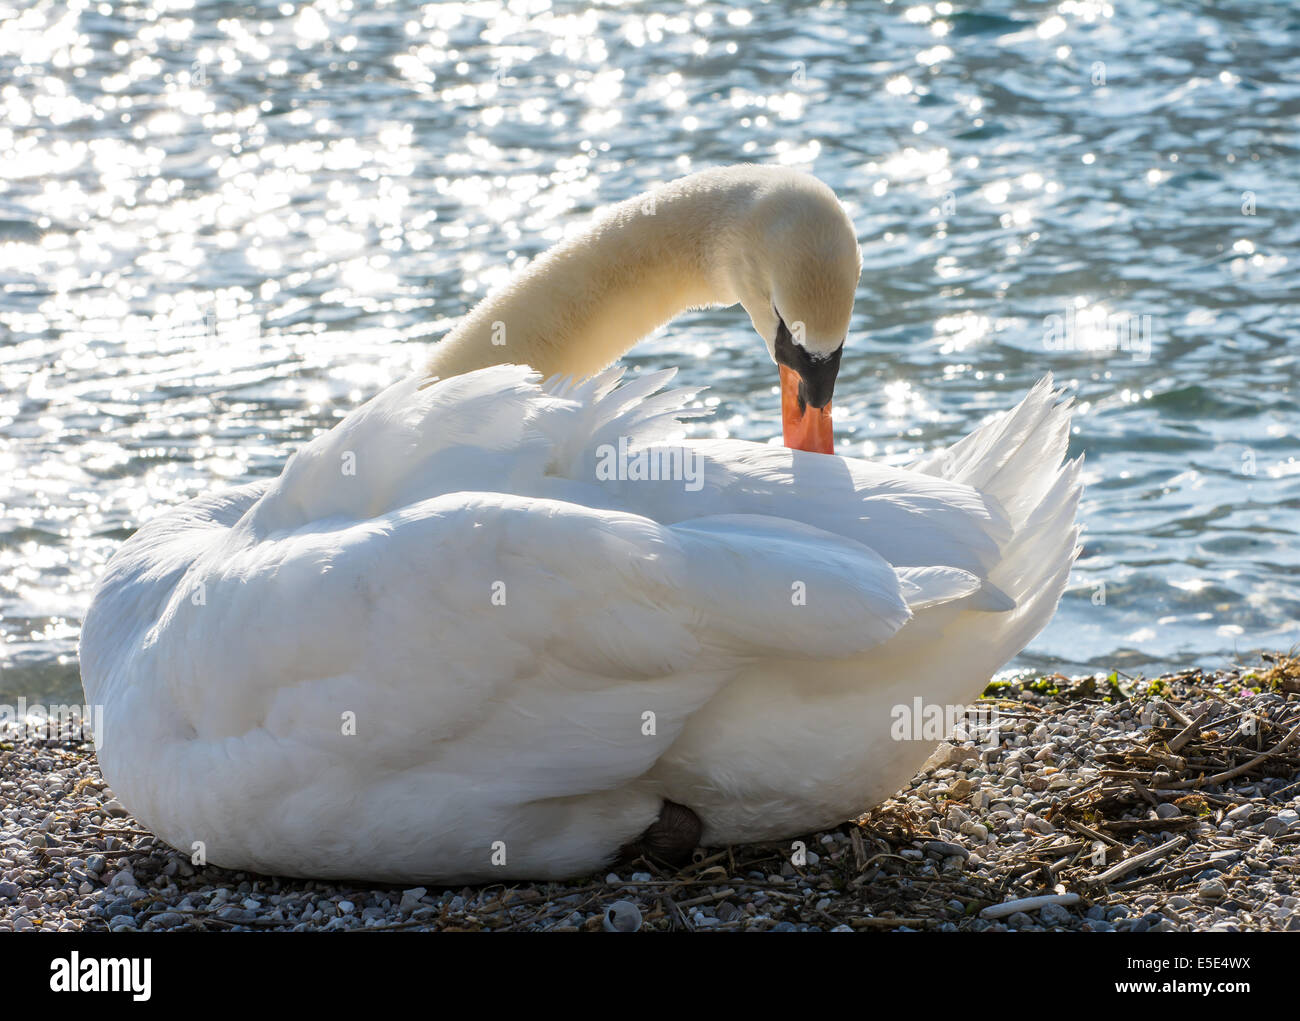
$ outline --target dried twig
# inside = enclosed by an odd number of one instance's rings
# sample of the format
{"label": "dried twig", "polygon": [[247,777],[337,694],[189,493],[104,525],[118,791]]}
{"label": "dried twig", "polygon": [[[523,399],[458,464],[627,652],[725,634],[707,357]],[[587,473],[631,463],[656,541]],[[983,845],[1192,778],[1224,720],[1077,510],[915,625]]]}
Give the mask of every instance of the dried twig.
{"label": "dried twig", "polygon": [[1186,837],[1179,836],[1138,855],[1122,860],[1110,869],[1091,880],[1098,884],[1105,885],[1143,866],[1185,843]]}

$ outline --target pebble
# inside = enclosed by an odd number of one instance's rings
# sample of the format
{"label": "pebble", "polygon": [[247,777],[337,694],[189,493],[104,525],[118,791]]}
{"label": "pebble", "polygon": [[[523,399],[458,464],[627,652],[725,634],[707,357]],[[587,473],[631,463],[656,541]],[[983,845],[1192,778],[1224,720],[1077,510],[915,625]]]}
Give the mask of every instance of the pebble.
{"label": "pebble", "polygon": [[1198,898],[1204,901],[1213,901],[1221,899],[1227,895],[1227,891],[1225,885],[1220,881],[1215,879],[1204,882],[1200,885],[1197,892]]}
{"label": "pebble", "polygon": [[426,896],[428,890],[424,887],[415,887],[403,891],[399,905],[399,912],[403,915],[412,914],[421,904],[422,899]]}
{"label": "pebble", "polygon": [[743,917],[744,911],[731,901],[725,901],[718,905],[716,912],[718,918],[724,922],[729,922],[737,919]]}
{"label": "pebble", "polygon": [[989,833],[988,827],[981,823],[969,822],[960,827],[963,834],[970,836],[980,843],[987,841]]}

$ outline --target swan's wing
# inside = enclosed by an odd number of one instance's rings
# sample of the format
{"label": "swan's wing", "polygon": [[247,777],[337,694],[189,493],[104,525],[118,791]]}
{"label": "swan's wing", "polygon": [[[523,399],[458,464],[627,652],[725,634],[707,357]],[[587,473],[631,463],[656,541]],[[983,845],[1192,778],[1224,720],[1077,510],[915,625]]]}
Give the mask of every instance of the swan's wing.
{"label": "swan's wing", "polygon": [[[813,528],[759,516],[697,519],[669,527],[635,515],[498,494],[456,493],[417,503],[364,522],[336,519],[261,538],[236,527],[201,555],[175,584],[133,665],[152,683],[135,685],[168,705],[175,726],[224,763],[249,757],[246,744],[277,747],[276,759],[318,770],[338,761],[369,775],[431,765],[472,780],[509,769],[513,796],[563,797],[625,782],[649,770],[692,714],[744,665],[764,656],[795,660],[854,655],[889,638],[910,618],[904,595],[916,587],[869,548]],[[655,734],[643,734],[645,712],[656,714]]]}

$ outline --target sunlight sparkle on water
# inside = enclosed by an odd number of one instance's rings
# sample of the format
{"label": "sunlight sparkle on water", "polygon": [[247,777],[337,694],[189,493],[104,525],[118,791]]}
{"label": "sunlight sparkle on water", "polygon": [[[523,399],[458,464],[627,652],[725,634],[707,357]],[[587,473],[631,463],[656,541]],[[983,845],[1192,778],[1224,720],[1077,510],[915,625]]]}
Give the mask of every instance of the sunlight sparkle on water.
{"label": "sunlight sparkle on water", "polygon": [[[1035,647],[1039,663],[1188,660],[1286,633],[1300,614],[1288,577],[1298,569],[1294,527],[1261,530],[1259,516],[1294,505],[1300,466],[1292,380],[1297,360],[1275,308],[1295,261],[1282,226],[1294,222],[1300,181],[1275,142],[1288,128],[1270,112],[1300,73],[1295,57],[1212,13],[1164,4],[1154,34],[1144,7],[1093,0],[1006,4],[1007,26],[971,33],[971,5],[903,0],[892,4],[558,3],[536,0],[401,4],[314,0],[216,8],[186,0],[115,4],[74,0],[9,0],[0,43],[0,635],[5,678],[56,666],[69,691],[76,689],[75,628],[107,555],[140,523],[197,494],[277,472],[299,444],[415,365],[465,308],[601,208],[691,170],[742,159],[809,169],[833,186],[858,224],[865,266],[834,406],[841,448],[899,463],[958,436],[1013,402],[1049,368],[1079,396],[1073,451],[1088,450],[1087,549],[1057,620]],[[674,364],[719,417],[688,424],[688,434],[780,441],[770,362],[739,309],[693,312],[633,355],[633,372]],[[1154,313],[1161,341],[1146,364],[1112,351],[1111,319]],[[1044,349],[1043,319],[1078,311],[1069,350]],[[1084,583],[1128,571],[1102,617]],[[1207,588],[1162,568],[1195,557]],[[1185,66],[1198,52],[1231,55],[1210,69]],[[1090,85],[1093,62],[1107,62],[1109,86]],[[1258,195],[1256,215],[1239,211],[1246,190]],[[1111,147],[1103,123],[1132,139]]]}

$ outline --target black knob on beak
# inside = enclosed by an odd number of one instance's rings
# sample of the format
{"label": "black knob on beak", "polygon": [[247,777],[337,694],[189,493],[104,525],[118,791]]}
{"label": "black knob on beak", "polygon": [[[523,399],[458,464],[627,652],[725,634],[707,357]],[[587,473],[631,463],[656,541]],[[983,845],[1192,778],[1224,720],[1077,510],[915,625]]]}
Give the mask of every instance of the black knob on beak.
{"label": "black knob on beak", "polygon": [[831,402],[843,350],[842,345],[826,357],[818,358],[796,343],[783,318],[778,317],[779,324],[775,346],[775,355],[778,363],[796,372],[801,377],[798,393],[801,405],[810,405],[815,408],[823,408]]}

